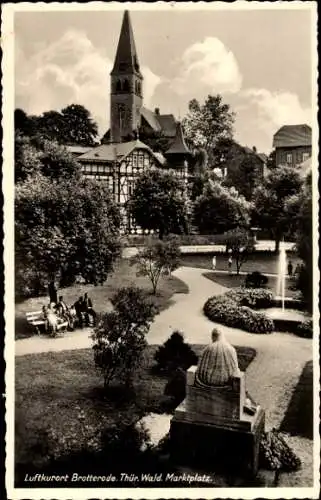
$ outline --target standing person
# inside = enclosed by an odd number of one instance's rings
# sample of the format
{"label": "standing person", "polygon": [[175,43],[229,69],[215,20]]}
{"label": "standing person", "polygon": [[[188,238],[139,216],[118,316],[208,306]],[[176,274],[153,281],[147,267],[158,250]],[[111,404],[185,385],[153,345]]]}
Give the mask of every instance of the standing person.
{"label": "standing person", "polygon": [[289,260],[288,265],[288,274],[291,278],[293,274],[293,265],[291,260]]}
{"label": "standing person", "polygon": [[212,268],[214,272],[216,269],[216,257],[214,254],[212,261]]}
{"label": "standing person", "polygon": [[92,301],[88,296],[87,291],[84,295],[83,304],[84,302],[84,308],[87,316],[87,320],[89,324],[89,320],[88,316],[91,316],[93,320],[93,324],[95,325],[96,319],[96,312],[94,311]]}
{"label": "standing person", "polygon": [[55,312],[54,307],[55,304],[52,302],[49,307],[48,307],[46,312],[48,324],[48,330],[54,338],[56,336],[58,329],[58,318]]}
{"label": "standing person", "polygon": [[57,304],[58,300],[57,295],[57,288],[55,283],[52,279],[48,285],[48,290],[50,301],[50,303],[53,303]]}
{"label": "standing person", "polygon": [[228,268],[230,275],[232,270],[232,265],[233,261],[232,257],[230,254],[228,261]]}

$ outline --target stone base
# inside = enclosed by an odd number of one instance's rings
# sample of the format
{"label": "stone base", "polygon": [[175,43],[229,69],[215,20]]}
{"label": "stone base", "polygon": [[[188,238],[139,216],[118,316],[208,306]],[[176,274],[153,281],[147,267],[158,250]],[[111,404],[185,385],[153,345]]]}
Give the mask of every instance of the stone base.
{"label": "stone base", "polygon": [[210,470],[221,469],[228,470],[246,475],[254,476],[258,473],[259,459],[259,446],[262,432],[264,432],[265,418],[265,413],[260,407],[254,416],[246,416],[246,420],[240,421],[229,419],[214,420],[209,416],[201,416],[188,413],[182,404],[176,409],[175,414],[171,422],[170,435],[171,458],[177,463],[188,464],[206,465]]}

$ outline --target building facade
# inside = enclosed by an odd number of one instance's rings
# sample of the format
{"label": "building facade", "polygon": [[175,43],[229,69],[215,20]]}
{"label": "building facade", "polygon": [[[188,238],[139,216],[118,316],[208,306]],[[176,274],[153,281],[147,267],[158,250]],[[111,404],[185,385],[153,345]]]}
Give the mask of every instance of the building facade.
{"label": "building facade", "polygon": [[280,128],[273,137],[273,146],[275,149],[275,156],[276,166],[285,165],[289,165],[294,167],[299,166],[308,160],[312,155],[312,128],[305,124],[300,125],[286,125]]}

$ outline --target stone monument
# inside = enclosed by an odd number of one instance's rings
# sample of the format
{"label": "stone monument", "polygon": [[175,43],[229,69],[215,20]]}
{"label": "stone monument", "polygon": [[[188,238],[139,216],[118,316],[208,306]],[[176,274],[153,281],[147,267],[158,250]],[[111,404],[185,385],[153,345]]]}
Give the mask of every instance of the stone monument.
{"label": "stone monument", "polygon": [[176,409],[171,422],[170,434],[171,452],[172,458],[179,463],[195,460],[199,464],[204,461],[206,463],[233,466],[240,472],[248,473],[255,476],[258,469],[260,435],[264,432],[265,414],[260,405],[256,404],[247,393],[245,387],[245,374],[239,370],[236,350],[218,330],[214,329],[212,333],[212,343],[206,347],[200,359],[197,367],[193,366],[187,371],[186,390],[186,396],[184,400]]}

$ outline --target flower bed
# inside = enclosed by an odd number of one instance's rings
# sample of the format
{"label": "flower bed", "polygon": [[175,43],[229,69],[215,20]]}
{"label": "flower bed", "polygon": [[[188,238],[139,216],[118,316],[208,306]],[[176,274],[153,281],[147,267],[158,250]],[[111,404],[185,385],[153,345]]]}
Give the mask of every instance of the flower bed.
{"label": "flower bed", "polygon": [[274,329],[274,324],[272,320],[268,318],[264,313],[255,311],[253,309],[270,306],[273,300],[272,292],[260,289],[239,289],[231,290],[223,295],[210,297],[203,306],[204,314],[212,321],[220,323],[232,327],[239,328],[252,333],[271,333]]}

